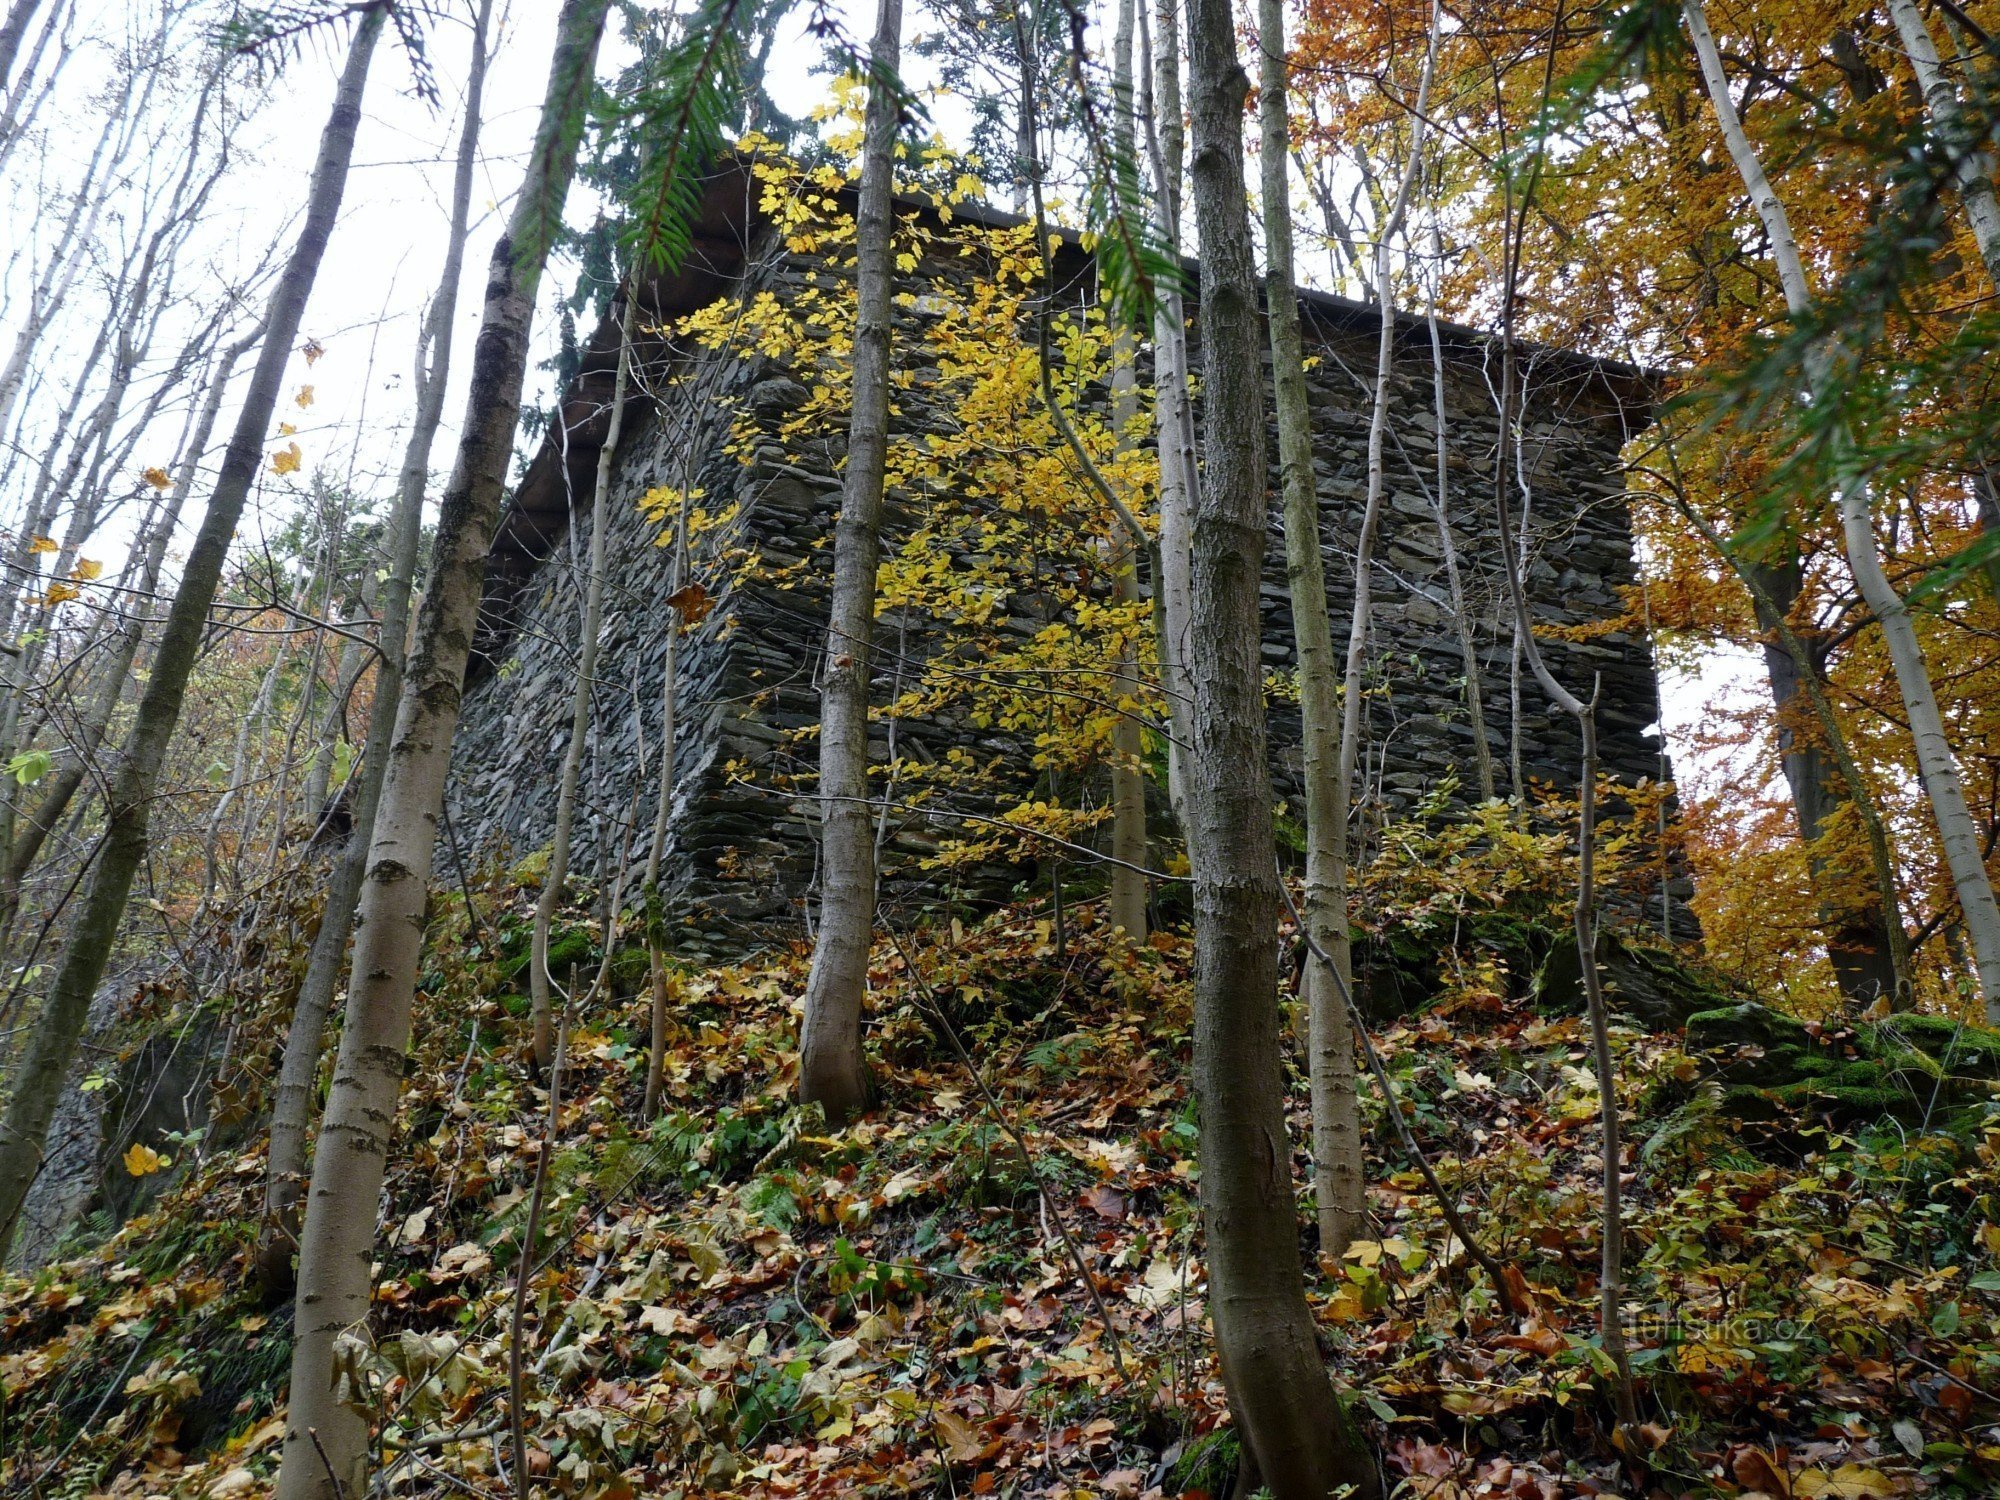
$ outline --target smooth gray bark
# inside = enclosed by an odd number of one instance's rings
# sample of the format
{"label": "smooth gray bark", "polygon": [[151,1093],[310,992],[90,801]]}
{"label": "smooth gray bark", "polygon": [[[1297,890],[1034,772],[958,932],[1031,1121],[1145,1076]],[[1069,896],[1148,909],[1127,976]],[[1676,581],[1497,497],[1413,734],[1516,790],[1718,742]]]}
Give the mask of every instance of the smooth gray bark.
{"label": "smooth gray bark", "polygon": [[[1148,886],[1144,872],[1148,851],[1142,727],[1136,714],[1142,688],[1135,645],[1129,641],[1120,647],[1112,674],[1113,692],[1120,709],[1113,728],[1110,779],[1113,860],[1108,903],[1108,924],[1138,942],[1146,937]],[[1132,65],[1136,0],[1119,0],[1113,49],[1114,137],[1118,150],[1130,158],[1136,150]],[[1114,329],[1111,351],[1112,421],[1120,452],[1130,452],[1140,444],[1135,342],[1128,327]],[[1124,526],[1114,523],[1108,542],[1112,574],[1119,599],[1129,604],[1138,602],[1137,547]]]}
{"label": "smooth gray bark", "polygon": [[[1186,661],[1190,635],[1193,518],[1200,484],[1192,406],[1189,393],[1190,360],[1185,305],[1177,287],[1162,288],[1154,321],[1155,430],[1158,457],[1159,571],[1153,585],[1160,595],[1159,668],[1167,710],[1169,801],[1184,831],[1187,826],[1184,761],[1190,742],[1192,697]],[[1156,0],[1157,45],[1149,35],[1144,10],[1138,12],[1141,47],[1144,131],[1157,228],[1173,255],[1180,256],[1184,135],[1177,0]]]}
{"label": "smooth gray bark", "polygon": [[[1261,167],[1266,268],[1265,288],[1277,423],[1287,572],[1298,661],[1306,823],[1303,916],[1313,943],[1352,977],[1346,846],[1348,835],[1341,749],[1342,701],[1326,588],[1290,214],[1288,74],[1282,0],[1259,0]],[[1365,1225],[1366,1189],[1353,1029],[1334,977],[1323,964],[1307,964],[1304,974],[1307,1067],[1311,1097],[1314,1182],[1321,1257],[1340,1257]],[[1380,511],[1372,488],[1370,517]]]}
{"label": "smooth gray bark", "polygon": [[263,1217],[253,1263],[266,1301],[276,1302],[292,1291],[308,1137],[325,1026],[343,968],[384,784],[403,680],[411,604],[421,538],[422,505],[448,384],[450,335],[459,299],[481,120],[492,0],[482,0],[474,24],[465,109],[458,147],[446,252],[440,278],[420,331],[414,369],[416,405],[388,528],[390,559],[380,598],[379,662],[347,841],[329,877],[326,899],[291,1019],[274,1096],[268,1146]]}
{"label": "smooth gray bark", "polygon": [[836,527],[834,568],[821,693],[822,894],[817,939],[805,996],[800,1055],[802,1099],[822,1106],[830,1122],[844,1123],[865,1108],[869,1086],[861,1032],[876,895],[876,858],[869,809],[868,758],[869,691],[887,444],[891,327],[894,146],[899,105],[896,93],[902,30],[902,0],[879,0],[871,56],[856,230],[857,315],[853,340],[851,414],[841,509]]}
{"label": "smooth gray bark", "polygon": [[442,498],[426,590],[404,684],[359,909],[343,1031],[315,1155],[300,1250],[290,1402],[278,1492],[279,1500],[341,1500],[367,1494],[368,1421],[342,1400],[341,1377],[368,1317],[377,1208],[402,1082],[451,742],[459,717],[464,677],[518,420],[536,293],[574,171],[609,0],[565,0],[558,17],[549,81],[522,188],[492,258],[455,466]]}

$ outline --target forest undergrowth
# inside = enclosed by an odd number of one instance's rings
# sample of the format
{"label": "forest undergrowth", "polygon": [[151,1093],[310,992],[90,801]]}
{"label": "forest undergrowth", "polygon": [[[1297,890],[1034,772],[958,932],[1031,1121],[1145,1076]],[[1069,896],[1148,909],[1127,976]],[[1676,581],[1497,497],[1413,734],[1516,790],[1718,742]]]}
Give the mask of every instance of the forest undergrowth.
{"label": "forest undergrowth", "polygon": [[[529,1486],[569,1495],[1187,1495],[1224,1493],[1237,1463],[1207,1334],[1188,1056],[1190,941],[1172,926],[1135,947],[1073,900],[1059,930],[1044,905],[886,927],[872,954],[869,1035],[879,1091],[866,1118],[836,1135],[796,1103],[797,1005],[810,953],[804,944],[674,973],[662,1116],[639,1124],[649,1020],[644,946],[613,952],[603,998],[571,1013],[559,1080],[529,1073],[523,984],[535,881],[499,877],[483,888],[435,897],[422,1010],[384,1202],[371,1340],[344,1346],[346,1391],[376,1422],[380,1492],[435,1496],[519,1494],[510,1470],[509,1371],[522,1245],[544,1148],[549,1164],[519,1340]],[[1978,1101],[1942,1116],[1911,1069],[1883,1074],[1900,1100],[1810,1089],[1747,1111],[1743,1054],[1689,1053],[1681,1035],[1620,1025],[1615,1037],[1628,1138],[1629,1336],[1644,1420],[1635,1442],[1616,1439],[1595,1328],[1597,1094],[1584,1022],[1525,969],[1539,933],[1561,934],[1559,869],[1535,874],[1526,838],[1501,868],[1463,843],[1440,882],[1430,848],[1377,881],[1364,955],[1425,974],[1429,997],[1373,1029],[1408,1125],[1508,1281],[1517,1317],[1450,1234],[1377,1096],[1368,1098],[1372,1232],[1337,1263],[1314,1262],[1309,1213],[1300,1217],[1319,1332],[1338,1382],[1402,1493],[1421,1497],[1991,1495],[2000,1482],[2000,1112]],[[259,1109],[304,959],[304,922],[242,963],[232,992],[205,1000],[243,1017],[205,1139],[134,1146],[123,1168],[168,1184],[141,1218],[0,1294],[7,1494],[254,1497],[272,1484],[281,1443],[291,1308],[262,1306],[250,1268],[265,1175]],[[552,969],[591,974],[601,934],[579,906],[559,930]],[[1868,1052],[1828,1019],[1809,1027],[1815,1044],[1851,1061]],[[1305,1082],[1289,1076],[1293,1148],[1308,1136]],[[1721,1015],[1739,996],[1673,959],[1688,983],[1713,987]]]}

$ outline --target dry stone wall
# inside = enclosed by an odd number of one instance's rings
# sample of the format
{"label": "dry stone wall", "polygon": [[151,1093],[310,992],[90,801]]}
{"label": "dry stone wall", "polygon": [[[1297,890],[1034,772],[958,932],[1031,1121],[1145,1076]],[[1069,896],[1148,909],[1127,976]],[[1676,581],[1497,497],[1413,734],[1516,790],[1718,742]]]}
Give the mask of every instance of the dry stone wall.
{"label": "dry stone wall", "polygon": [[[700,538],[695,565],[712,607],[681,641],[667,894],[694,951],[803,930],[816,869],[815,805],[787,776],[809,777],[816,761],[817,679],[844,432],[783,440],[779,431],[805,395],[801,374],[755,354],[660,350],[614,463],[607,554],[614,559],[575,867],[586,879],[643,861],[658,776],[672,563],[659,526],[637,503],[656,486],[702,491],[710,511],[736,505],[732,520]],[[591,496],[572,479],[532,558],[494,576],[449,788],[446,860],[526,856],[548,842],[574,678]],[[1399,327],[1385,514],[1376,572],[1364,805],[1385,816],[1455,783],[1461,800],[1477,786],[1432,499],[1436,441],[1429,334],[1421,320]],[[1636,378],[1565,355],[1529,350],[1521,464],[1509,498],[1529,511],[1529,586],[1538,627],[1585,627],[1618,615],[1636,575],[1618,451],[1639,419]],[[1446,333],[1449,511],[1478,631],[1490,747],[1504,786],[1513,722],[1528,779],[1559,788],[1574,783],[1577,731],[1525,677],[1513,713],[1511,645],[1492,521],[1496,436],[1494,351],[1474,334]],[[1355,535],[1364,499],[1367,407],[1376,336],[1373,310],[1315,297],[1306,316],[1322,540],[1337,634],[1345,636]],[[1555,671],[1584,694],[1600,682],[1603,770],[1623,781],[1665,777],[1652,650],[1637,634],[1616,630],[1545,644]],[[921,867],[950,821],[891,814],[884,822],[885,900],[904,906],[1001,897],[1045,872],[1003,862],[948,875]],[[971,270],[946,244],[902,278],[898,357],[916,376],[899,398],[905,427],[949,420],[925,404],[920,327],[935,294]],[[947,716],[896,723],[897,753],[930,762],[956,745],[1019,768],[1017,794],[1035,782],[1024,742]],[[1296,666],[1275,494],[1262,592],[1265,665],[1279,676]],[[784,298],[836,273],[817,258],[782,252],[767,231],[746,257],[738,285]],[[889,612],[878,622],[876,704],[890,701],[910,660],[928,649],[930,622]],[[1272,782],[1296,816],[1302,807],[1298,711],[1279,694],[1271,710]],[[1030,634],[1047,622],[1025,595],[993,629]],[[573,435],[603,413],[569,408]],[[991,794],[956,810],[991,811]],[[880,725],[875,753],[886,758],[888,726]],[[724,452],[734,423],[740,452]],[[892,495],[891,528],[905,523]]]}

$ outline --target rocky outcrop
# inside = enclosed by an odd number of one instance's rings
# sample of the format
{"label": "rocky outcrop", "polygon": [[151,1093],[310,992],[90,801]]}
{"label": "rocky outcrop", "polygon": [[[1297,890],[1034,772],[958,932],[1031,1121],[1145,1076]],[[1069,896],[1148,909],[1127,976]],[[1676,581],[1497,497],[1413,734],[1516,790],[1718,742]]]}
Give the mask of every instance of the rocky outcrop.
{"label": "rocky outcrop", "polygon": [[1805,1022],[1751,1001],[1697,1013],[1686,1022],[1686,1050],[1707,1059],[1723,1090],[1723,1114],[1739,1121],[1766,1124],[1804,1115],[1852,1128],[1891,1121],[1918,1128],[1945,1129],[1959,1121],[1986,1120],[1991,1105],[2000,1104],[2000,1032],[1934,1015],[1898,1015],[1874,1023]]}

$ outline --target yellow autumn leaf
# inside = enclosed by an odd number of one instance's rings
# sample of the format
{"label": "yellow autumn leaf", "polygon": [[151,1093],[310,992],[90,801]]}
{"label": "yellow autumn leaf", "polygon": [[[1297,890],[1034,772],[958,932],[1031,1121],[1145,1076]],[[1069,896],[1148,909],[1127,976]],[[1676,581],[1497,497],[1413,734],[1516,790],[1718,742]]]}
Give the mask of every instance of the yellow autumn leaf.
{"label": "yellow autumn leaf", "polygon": [[302,464],[302,452],[297,442],[292,442],[285,448],[273,454],[271,460],[273,472],[280,475],[290,474],[299,470]]}
{"label": "yellow autumn leaf", "polygon": [[31,553],[39,554],[54,553],[59,550],[58,544],[51,538],[44,536],[35,536],[30,545]]}
{"label": "yellow autumn leaf", "polygon": [[1791,1492],[1802,1500],[1872,1500],[1876,1497],[1893,1497],[1898,1491],[1895,1482],[1882,1472],[1851,1463],[1831,1470],[1812,1468],[1804,1470],[1794,1478]]}
{"label": "yellow autumn leaf", "polygon": [[78,561],[71,576],[83,581],[94,581],[102,575],[104,565],[100,562],[86,559]]}
{"label": "yellow autumn leaf", "polygon": [[157,490],[164,491],[171,487],[171,478],[166,469],[159,466],[151,466],[142,471],[142,480]]}
{"label": "yellow autumn leaf", "polygon": [[78,598],[81,592],[72,585],[60,581],[51,584],[43,600],[44,605],[52,607]]}
{"label": "yellow autumn leaf", "polygon": [[325,351],[316,339],[309,338],[300,351],[310,368]]}
{"label": "yellow autumn leaf", "polygon": [[122,1160],[129,1174],[135,1177],[143,1177],[162,1170],[171,1165],[171,1160],[147,1145],[135,1142],[123,1154]]}
{"label": "yellow autumn leaf", "polygon": [[315,398],[314,388],[310,383],[300,387],[294,399],[296,404],[302,408],[308,408],[312,406]]}
{"label": "yellow autumn leaf", "polygon": [[283,422],[279,424],[279,432],[281,436],[290,437],[294,435],[298,430],[295,424],[288,422]]}

